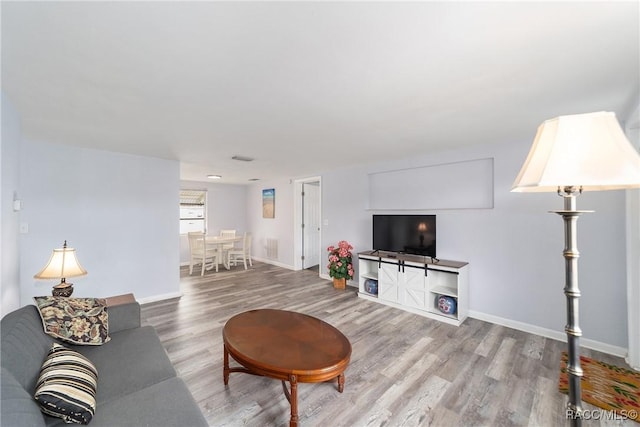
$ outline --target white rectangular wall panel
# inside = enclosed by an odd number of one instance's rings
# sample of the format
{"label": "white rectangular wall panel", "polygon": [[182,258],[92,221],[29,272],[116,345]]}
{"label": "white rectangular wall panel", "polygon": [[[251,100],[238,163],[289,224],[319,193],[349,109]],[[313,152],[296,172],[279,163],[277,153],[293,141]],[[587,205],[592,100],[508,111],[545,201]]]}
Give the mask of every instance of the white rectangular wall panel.
{"label": "white rectangular wall panel", "polygon": [[493,158],[480,159],[390,171],[378,172],[369,174],[369,210],[424,210],[447,209],[488,209],[493,208],[494,200],[494,187]]}

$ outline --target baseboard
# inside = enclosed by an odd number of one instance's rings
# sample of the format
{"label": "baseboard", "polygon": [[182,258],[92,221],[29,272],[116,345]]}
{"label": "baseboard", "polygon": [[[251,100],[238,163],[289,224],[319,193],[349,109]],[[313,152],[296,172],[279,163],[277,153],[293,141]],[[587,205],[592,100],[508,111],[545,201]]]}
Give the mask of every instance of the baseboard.
{"label": "baseboard", "polygon": [[[252,256],[252,260],[257,261],[264,263],[274,265],[283,268],[291,270],[295,270],[293,266],[284,264],[277,261],[272,260],[263,258],[259,258],[254,256]],[[189,262],[184,262],[179,265],[182,267],[189,266]]]}
{"label": "baseboard", "polygon": [[[472,310],[469,310],[469,317],[526,332],[563,342],[567,342],[566,334],[563,332],[540,327],[522,322],[512,320]],[[589,339],[580,338],[580,344],[582,347],[625,358],[627,355],[627,349],[622,347],[612,345]]]}
{"label": "baseboard", "polygon": [[283,268],[291,270],[295,270],[294,266],[284,264],[274,260],[256,257],[252,257],[252,261],[253,260],[277,266]]}
{"label": "baseboard", "polygon": [[176,292],[174,293],[170,293],[153,296],[144,298],[137,299],[137,300],[141,305],[160,301],[172,299],[179,298],[182,296],[182,292]]}

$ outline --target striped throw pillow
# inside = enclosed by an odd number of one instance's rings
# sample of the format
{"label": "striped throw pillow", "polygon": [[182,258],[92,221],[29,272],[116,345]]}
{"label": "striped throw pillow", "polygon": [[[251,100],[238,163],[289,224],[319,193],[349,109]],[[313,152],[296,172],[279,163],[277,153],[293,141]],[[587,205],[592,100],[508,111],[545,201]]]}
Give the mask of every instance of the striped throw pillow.
{"label": "striped throw pillow", "polygon": [[85,356],[54,342],[42,366],[36,386],[35,399],[40,405],[42,412],[48,415],[61,418],[67,423],[73,423],[88,424],[95,413],[97,384],[97,371],[94,365]]}

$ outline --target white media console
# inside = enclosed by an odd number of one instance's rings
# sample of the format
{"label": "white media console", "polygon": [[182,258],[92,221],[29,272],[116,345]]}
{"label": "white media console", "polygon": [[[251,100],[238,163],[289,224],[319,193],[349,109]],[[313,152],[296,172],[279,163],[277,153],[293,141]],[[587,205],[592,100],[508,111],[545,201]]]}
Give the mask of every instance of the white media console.
{"label": "white media console", "polygon": [[[359,260],[359,297],[401,309],[430,318],[458,326],[466,319],[468,312],[468,263],[448,260],[438,260],[423,256],[381,251],[366,251],[358,254]],[[452,297],[458,307],[452,314],[445,314],[438,308],[438,301],[441,296]],[[377,281],[377,294],[367,292],[371,287],[367,280]]]}

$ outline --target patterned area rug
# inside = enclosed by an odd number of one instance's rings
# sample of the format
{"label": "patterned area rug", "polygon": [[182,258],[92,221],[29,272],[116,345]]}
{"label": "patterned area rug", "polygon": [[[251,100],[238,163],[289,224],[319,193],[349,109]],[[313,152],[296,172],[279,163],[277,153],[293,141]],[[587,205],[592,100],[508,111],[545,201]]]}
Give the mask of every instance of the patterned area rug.
{"label": "patterned area rug", "polygon": [[[583,375],[581,382],[582,392],[582,400],[604,409],[620,412],[624,411],[631,414],[640,412],[640,373],[582,356],[580,358]],[[568,377],[566,369],[568,358],[567,352],[563,352],[561,358],[559,390],[568,395]],[[640,423],[640,417],[636,417],[635,421]]]}

